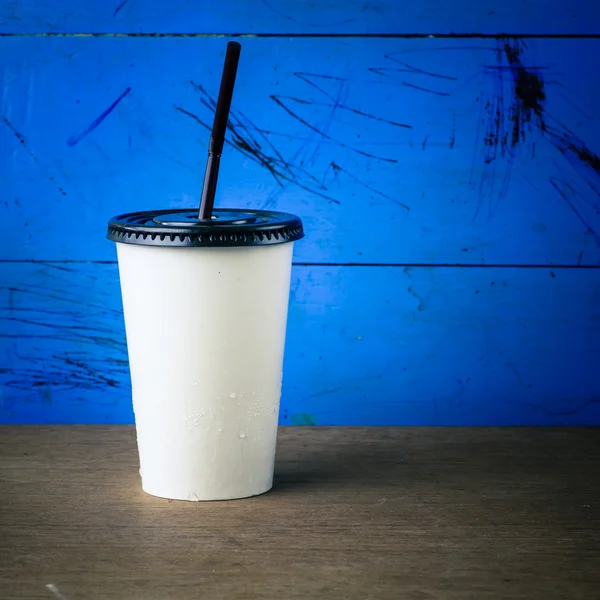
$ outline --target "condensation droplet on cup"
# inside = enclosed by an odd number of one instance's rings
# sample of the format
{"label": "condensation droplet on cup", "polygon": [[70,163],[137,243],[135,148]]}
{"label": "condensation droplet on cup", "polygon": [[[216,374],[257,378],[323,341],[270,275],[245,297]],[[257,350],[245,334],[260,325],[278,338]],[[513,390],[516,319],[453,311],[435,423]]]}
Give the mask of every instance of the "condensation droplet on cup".
{"label": "condensation droplet on cup", "polygon": [[236,394],[235,392],[231,392],[229,395],[229,396],[231,399],[235,399],[236,398]]}
{"label": "condensation droplet on cup", "polygon": [[218,432],[222,432],[222,428],[218,428],[217,430]]}
{"label": "condensation droplet on cup", "polygon": [[243,439],[244,438],[246,438],[246,434],[245,431],[240,431],[239,433],[239,437]]}

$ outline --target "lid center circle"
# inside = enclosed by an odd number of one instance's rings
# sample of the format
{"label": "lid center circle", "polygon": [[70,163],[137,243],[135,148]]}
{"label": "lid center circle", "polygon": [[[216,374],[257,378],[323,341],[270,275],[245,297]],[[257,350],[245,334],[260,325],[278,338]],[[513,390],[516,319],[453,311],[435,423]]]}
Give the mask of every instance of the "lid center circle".
{"label": "lid center circle", "polygon": [[176,213],[157,215],[152,220],[154,224],[175,227],[202,227],[206,228],[236,225],[250,225],[256,223],[258,219],[254,216],[250,214],[242,212],[232,212],[217,214],[213,214],[211,221],[198,219],[198,213],[195,211],[182,211]]}

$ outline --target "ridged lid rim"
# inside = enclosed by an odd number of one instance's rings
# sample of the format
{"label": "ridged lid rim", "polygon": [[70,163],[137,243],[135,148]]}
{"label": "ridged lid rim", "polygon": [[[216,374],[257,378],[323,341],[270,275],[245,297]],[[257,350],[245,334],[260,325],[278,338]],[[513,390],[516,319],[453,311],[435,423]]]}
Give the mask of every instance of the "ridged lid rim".
{"label": "ridged lid rim", "polygon": [[120,243],[169,247],[228,247],[270,245],[296,241],[304,237],[303,225],[300,218],[292,214],[275,211],[244,209],[214,209],[213,214],[214,219],[210,222],[196,220],[197,211],[190,209],[166,209],[128,213],[111,218],[108,224],[107,239]]}

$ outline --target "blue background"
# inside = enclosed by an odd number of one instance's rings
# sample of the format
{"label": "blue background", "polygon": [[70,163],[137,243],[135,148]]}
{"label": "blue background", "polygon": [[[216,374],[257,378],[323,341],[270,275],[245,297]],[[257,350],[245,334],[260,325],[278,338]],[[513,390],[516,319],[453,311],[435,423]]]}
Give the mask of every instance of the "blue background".
{"label": "blue background", "polygon": [[226,41],[235,35],[243,47],[217,201],[220,206],[274,208],[301,214],[308,234],[295,253],[281,418],[285,424],[466,425],[600,424],[600,128],[597,106],[600,89],[600,9],[593,2],[428,0],[412,7],[390,0],[315,3],[306,1],[227,0],[217,3],[120,0],[104,3],[17,0],[0,5],[0,287],[0,423],[129,423],[133,421],[115,250],[104,238],[107,217],[138,209],[196,206]]}

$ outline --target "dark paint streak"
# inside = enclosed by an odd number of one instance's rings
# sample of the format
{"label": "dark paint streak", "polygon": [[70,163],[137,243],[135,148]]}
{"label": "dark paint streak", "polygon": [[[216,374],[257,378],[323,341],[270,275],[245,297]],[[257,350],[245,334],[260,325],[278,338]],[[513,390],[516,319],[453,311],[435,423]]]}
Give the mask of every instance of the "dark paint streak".
{"label": "dark paint streak", "polygon": [[407,205],[392,197],[385,194],[363,182],[357,178],[349,171],[339,166],[332,162],[331,167],[336,171],[345,173],[347,176],[358,184],[364,187],[374,193],[396,204],[407,211],[410,211],[410,207]]}
{"label": "dark paint streak", "polygon": [[278,98],[292,101],[300,104],[318,106],[333,108],[338,108],[342,110],[348,111],[363,117],[388,124],[396,127],[408,129],[413,129],[412,126],[405,123],[398,122],[364,112],[354,108],[339,103],[335,104],[322,103],[318,102],[304,100],[293,97],[281,95],[278,95]]}
{"label": "dark paint streak", "polygon": [[[521,144],[527,140],[527,133],[533,132],[532,122],[532,107],[539,113],[542,100],[537,92],[527,92],[527,84],[522,85],[517,92],[517,81],[536,81],[528,86],[532,90],[543,90],[543,83],[538,76],[525,71],[525,75],[519,74],[525,70],[517,62],[521,50],[520,45],[514,41],[499,40],[496,47],[496,66],[484,66],[485,71],[493,74],[494,91],[491,97],[484,95],[481,104],[486,115],[484,119],[486,126],[483,138],[484,148],[483,158],[484,166],[479,191],[481,200],[487,197],[489,206],[488,219],[493,216],[497,207],[508,191],[511,173],[516,154]],[[495,188],[495,182],[499,168],[502,174],[499,192]],[[480,203],[475,214],[476,219],[481,207]],[[506,75],[511,77],[510,82],[506,82]],[[497,159],[502,159],[502,163],[497,165]],[[510,89],[506,90],[508,84]]]}
{"label": "dark paint streak", "polygon": [[424,311],[427,307],[425,302],[423,298],[416,293],[410,285],[407,289],[407,290],[418,302],[417,311],[420,312]]}
{"label": "dark paint streak", "polygon": [[313,78],[333,81],[342,82],[346,82],[348,79],[330,75],[319,74],[307,72],[294,72],[294,76],[300,79],[309,85],[313,87],[335,102],[336,99],[324,89],[310,79]]}
{"label": "dark paint streak", "polygon": [[[456,77],[443,74],[430,72],[411,65],[396,58],[394,54],[389,54],[384,57],[400,66],[398,67],[371,67],[368,70],[382,77],[388,78],[394,81],[398,81],[401,85],[436,95],[443,96],[450,96],[451,94],[447,92],[436,90],[410,82],[405,79],[399,79],[394,75],[401,74],[408,74],[419,77],[422,76],[439,80],[452,81],[458,81]],[[395,53],[399,55],[404,53]]]}
{"label": "dark paint streak", "polygon": [[[494,74],[496,89],[495,94],[484,103],[486,130],[483,140],[485,149],[483,154],[484,168],[480,186],[480,198],[484,197],[484,189],[488,191],[490,207],[489,217],[493,216],[495,208],[507,193],[512,166],[516,157],[521,150],[530,146],[530,151],[526,150],[524,156],[535,156],[535,137],[542,137],[552,144],[582,176],[593,194],[586,194],[567,181],[553,176],[549,182],[565,201],[570,209],[585,226],[599,245],[598,225],[592,224],[592,217],[584,215],[585,209],[579,204],[591,206],[595,215],[600,214],[598,198],[600,194],[600,157],[590,150],[580,138],[546,113],[546,96],[542,71],[546,70],[543,65],[526,66],[523,57],[526,47],[525,42],[514,39],[498,39],[496,51],[496,67],[489,66],[485,68]],[[504,171],[501,189],[493,199],[497,167],[493,164],[500,157],[505,162],[501,167]],[[510,98],[504,98],[505,73],[511,75],[511,89]]]}
{"label": "dark paint streak", "polygon": [[76,364],[64,367],[49,361],[50,364],[45,364],[44,369],[12,368],[0,368],[0,375],[9,376],[2,383],[5,387],[21,391],[29,392],[34,388],[42,387],[52,389],[59,388],[65,390],[75,389],[84,390],[106,390],[107,386],[111,388],[121,388],[127,381],[127,368],[115,370],[112,377],[106,377],[103,373],[110,369],[110,365],[103,365],[96,369]]}
{"label": "dark paint streak", "polygon": [[514,81],[515,96],[520,100],[522,111],[529,119],[532,111],[541,119],[546,96],[544,90],[544,84],[539,73],[535,73],[535,67],[524,68],[521,59],[523,45],[507,42],[504,45],[504,51],[507,59],[510,65]]}
{"label": "dark paint streak", "polygon": [[67,141],[67,145],[74,146],[78,143],[98,127],[117,106],[130,92],[132,88],[127,87],[115,101],[95,119],[90,124],[83,132],[70,137]]}
{"label": "dark paint streak", "polygon": [[[254,156],[255,161],[258,157],[259,164],[268,168],[273,176],[282,175],[270,169],[271,163],[276,163],[289,176],[294,176],[290,181],[296,184],[297,176],[309,178],[309,185],[317,185],[321,190],[326,190],[312,173],[302,167],[285,160],[277,148],[271,141],[265,131],[257,127],[242,113],[234,109],[228,122],[228,127],[233,133],[234,144],[238,150],[253,151],[261,151],[259,156]],[[190,82],[197,91],[202,95],[201,102],[213,113],[216,105],[215,101],[201,85]],[[254,138],[252,131],[257,133],[258,135],[273,153],[275,157],[270,157],[262,151],[260,143]],[[283,186],[282,182],[278,181],[279,185]]]}
{"label": "dark paint streak", "polygon": [[589,120],[593,120],[594,118],[593,114],[590,114],[586,112],[579,106],[573,101],[563,94],[560,94],[560,97],[567,103],[583,117]]}
{"label": "dark paint streak", "polygon": [[[340,109],[340,107],[345,101],[349,93],[349,87],[346,79],[336,76],[305,72],[299,72],[296,76],[302,81],[309,85],[327,98],[333,102],[326,114],[324,120],[316,123],[316,129],[327,135],[333,124]],[[301,164],[305,163],[312,166],[318,158],[320,150],[325,139],[322,135],[313,135],[309,143],[300,145],[292,158],[292,163],[301,158]],[[336,89],[333,94],[324,87],[327,83],[331,84],[333,83]],[[318,133],[309,129],[314,134]],[[327,169],[323,176],[324,178],[327,171]]]}
{"label": "dark paint streak", "polygon": [[450,137],[449,147],[451,150],[454,148],[456,140],[456,119],[454,114],[453,112],[452,122],[451,139]]}
{"label": "dark paint streak", "polygon": [[[232,110],[228,124],[228,128],[232,135],[233,139],[232,145],[243,154],[269,170],[279,186],[283,188],[282,180],[294,182],[300,177],[307,177],[315,184],[320,185],[317,179],[310,173],[300,166],[294,165],[284,159],[280,152],[272,143],[264,132],[258,128],[240,111]],[[196,90],[203,94],[201,103],[214,112],[215,102],[202,86],[192,82]],[[273,157],[266,153],[259,142],[254,136],[252,132],[256,132],[273,154]],[[207,124],[197,119],[205,128]],[[324,186],[319,186],[324,190]]]}
{"label": "dark paint streak", "polygon": [[521,374],[514,366],[510,365],[508,365],[510,369],[515,375],[519,383],[522,387],[531,388],[533,387],[532,384],[527,382]]}
{"label": "dark paint streak", "polygon": [[[234,125],[230,124],[229,130],[233,140],[226,139],[225,144],[232,147],[249,159],[267,169],[276,182],[280,187],[284,186],[284,181],[291,183],[311,193],[334,203],[339,204],[338,200],[318,190],[311,187],[312,182],[303,181],[300,177],[303,170],[295,166],[291,165],[279,158],[267,154],[256,147],[256,142],[243,136],[239,131],[244,129],[243,124],[239,129]],[[208,131],[211,131],[212,127],[205,122],[197,115],[181,107],[175,106],[174,108],[183,114],[193,119]]]}
{"label": "dark paint streak", "polygon": [[49,181],[54,184],[63,197],[67,195],[64,189],[58,184],[53,176],[48,174],[45,169],[41,164],[37,157],[29,147],[24,136],[19,132],[5,116],[3,116],[2,119],[5,124],[10,130],[32,159],[42,170]]}
{"label": "dark paint streak", "polygon": [[62,271],[67,272],[72,272],[72,269],[68,267],[62,266],[59,264],[50,264],[52,265],[47,265],[48,268]]}
{"label": "dark paint streak", "polygon": [[581,195],[572,185],[565,181],[559,179],[555,177],[551,177],[549,182],[564,200],[575,215],[586,228],[588,232],[594,239],[599,246],[600,244],[600,235],[594,230],[586,217],[582,213],[574,200],[581,197]]}
{"label": "dark paint streak", "polygon": [[45,299],[49,299],[76,305],[82,308],[83,313],[88,314],[90,308],[97,309],[107,314],[122,315],[121,311],[107,307],[107,306],[86,302],[79,301],[67,295],[61,296],[59,291],[49,290],[46,288],[40,288],[44,291],[37,291],[35,286],[31,286],[27,288],[22,288],[8,287],[3,289],[14,292],[16,294],[26,294],[31,295]]}
{"label": "dark paint streak", "polygon": [[130,0],[122,0],[122,2],[118,5],[113,14],[113,18],[115,18],[117,15],[124,7],[129,1]]}
{"label": "dark paint streak", "polygon": [[[338,97],[334,97],[324,88],[311,79],[338,82],[343,86],[348,79],[335,76],[305,72],[295,72],[294,75],[333,101],[332,105],[327,104],[325,106],[332,109],[331,117],[333,120],[333,112],[340,109],[349,111],[361,116],[398,127],[412,129],[412,126],[407,124],[382,118],[349,106],[341,102],[339,96],[342,87],[338,92]],[[306,103],[321,107],[321,103],[312,101]],[[351,146],[344,146],[352,151],[359,152]],[[277,98],[287,98],[284,96],[278,95]],[[379,158],[385,161],[390,160],[385,158]],[[320,130],[315,133],[322,133]],[[309,129],[313,130],[309,124]],[[331,140],[339,144],[336,140]]]}
{"label": "dark paint streak", "polygon": [[63,361],[71,367],[75,367],[88,374],[92,378],[96,378],[102,383],[111,387],[118,387],[119,383],[114,379],[106,377],[103,373],[98,371],[98,369],[93,369],[82,361],[73,359],[67,356],[53,356],[54,359]]}
{"label": "dark paint streak", "polygon": [[[348,85],[346,79],[329,75],[323,76],[319,74],[304,72],[299,72],[295,76],[321,93],[327,98],[332,101],[332,105],[327,112],[325,120],[317,123],[317,129],[327,134],[331,128],[342,103],[348,97]],[[303,143],[299,145],[291,160],[295,162],[300,159],[302,165],[305,163],[312,166],[317,159],[319,151],[324,141],[323,137],[313,135],[308,143]],[[333,82],[336,88],[335,93],[331,94],[324,86],[325,83],[331,83]]]}
{"label": "dark paint streak", "polygon": [[[231,145],[247,157],[258,163],[269,171],[279,186],[282,186],[282,179],[284,179],[284,172],[280,171],[277,167],[287,167],[287,164],[280,160],[266,155],[262,152],[259,144],[255,141],[251,139],[246,139],[238,134],[235,127],[232,123],[231,116],[228,126],[233,138],[233,142],[226,139],[226,144]],[[204,121],[197,115],[179,106],[175,106],[175,109],[193,119],[208,131],[212,129],[210,125]]]}
{"label": "dark paint streak", "polygon": [[[3,320],[8,323],[20,323],[19,334],[1,333],[0,337],[15,340],[31,340],[28,347],[36,348],[39,340],[46,347],[44,340],[49,340],[65,349],[71,347],[77,350],[67,350],[58,355],[45,355],[42,367],[29,367],[32,357],[20,355],[18,345],[5,345],[12,364],[10,369],[6,368],[0,370],[3,386],[25,392],[37,390],[39,402],[50,401],[54,390],[105,390],[128,385],[125,337],[122,328],[122,312],[107,305],[82,300],[77,296],[84,290],[71,290],[64,292],[56,281],[54,271],[72,273],[74,269],[65,267],[62,263],[57,264],[43,264],[33,273],[32,280],[37,283],[30,283],[27,288],[7,287],[0,289],[2,302],[12,304],[13,309]],[[96,279],[93,268],[82,271],[80,266],[77,270],[79,279]],[[103,350],[109,358],[100,358]]]}
{"label": "dark paint streak", "polygon": [[[400,65],[403,68],[397,69],[399,68],[393,69],[397,72],[402,72],[411,73],[419,75],[424,75],[430,77],[451,81],[456,81],[459,79],[457,77],[426,71],[417,67],[410,65],[395,58],[395,54],[389,54],[384,57]],[[385,68],[381,70],[393,70]]]}
{"label": "dark paint streak", "polygon": [[450,93],[438,91],[413,84],[403,80],[401,83],[403,86],[408,87],[419,90],[424,92],[429,93],[440,96],[450,96]]}
{"label": "dark paint streak", "polygon": [[308,128],[324,138],[334,143],[351,151],[366,157],[375,159],[390,163],[397,164],[398,160],[385,157],[377,156],[357,149],[331,137],[320,130],[316,127],[309,123],[291,110],[285,103],[281,101],[279,96],[275,95],[269,97],[293,118]]}
{"label": "dark paint streak", "polygon": [[591,151],[577,136],[563,126],[558,129],[551,126],[545,128],[546,134],[554,143],[560,152],[564,155],[571,153],[584,165],[593,171],[595,174],[600,175],[600,157]]}
{"label": "dark paint streak", "polygon": [[[4,320],[30,325],[54,329],[59,331],[63,331],[73,336],[73,339],[87,339],[96,343],[102,344],[109,339],[99,336],[82,334],[83,331],[106,333],[110,335],[113,331],[110,329],[104,329],[97,327],[90,327],[79,325],[65,325],[54,323],[46,323],[46,322],[16,317],[8,317]],[[55,315],[62,313],[55,312]],[[111,339],[110,344],[111,346],[113,344]]]}
{"label": "dark paint streak", "polygon": [[[343,86],[346,80],[338,77],[303,72],[294,74],[333,102],[316,102],[301,98],[285,96],[271,96],[272,100],[306,128],[314,135],[308,136],[288,135],[263,129],[256,125],[241,111],[232,109],[228,125],[229,136],[225,141],[226,145],[238,151],[245,157],[268,170],[279,187],[265,201],[265,207],[275,204],[277,197],[286,186],[291,184],[335,204],[340,204],[339,200],[332,195],[326,183],[327,173],[331,171],[332,160],[328,162],[320,179],[315,176],[314,160],[319,156],[318,151],[322,140],[326,140],[357,154],[371,158],[396,163],[395,159],[390,159],[369,154],[333,138],[326,133],[327,127],[316,127],[292,111],[285,101],[303,105],[312,105],[329,109],[328,124],[333,121],[335,111],[341,109],[397,127],[410,128],[409,125],[395,122],[363,112],[341,103],[339,96],[346,92],[340,88],[337,99],[313,80],[338,82]],[[367,184],[336,164],[333,181],[328,181],[329,185],[341,186],[337,175],[342,172],[360,185],[406,209],[407,207]],[[291,158],[285,158],[272,141],[272,137],[282,135],[301,143]],[[215,100],[202,85],[189,81],[194,90],[200,94],[200,104],[212,115],[215,105]],[[192,119],[209,132],[211,128],[207,121],[198,114],[180,106],[174,106],[174,109]],[[308,144],[314,145],[311,149],[307,148]]]}

